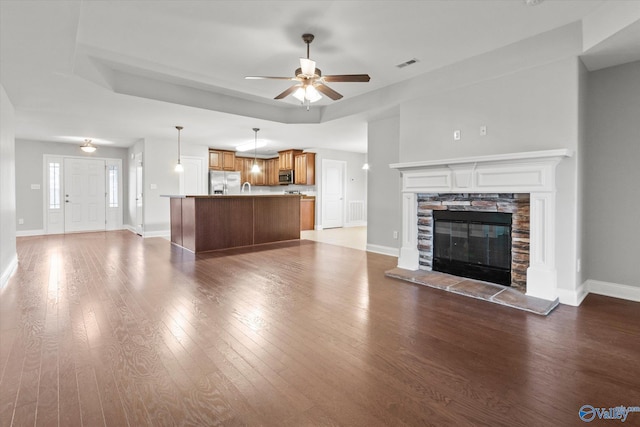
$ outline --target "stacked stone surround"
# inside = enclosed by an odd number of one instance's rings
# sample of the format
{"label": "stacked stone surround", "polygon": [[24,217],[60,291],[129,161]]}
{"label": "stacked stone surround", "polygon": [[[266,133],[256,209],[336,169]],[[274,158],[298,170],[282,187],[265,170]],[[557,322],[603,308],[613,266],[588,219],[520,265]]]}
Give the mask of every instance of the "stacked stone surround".
{"label": "stacked stone surround", "polygon": [[526,273],[529,263],[530,198],[529,194],[517,193],[481,193],[477,194],[465,193],[454,194],[434,193],[418,194],[418,244],[420,269],[431,271],[433,256],[433,210],[496,212],[512,213],[512,252],[511,275],[511,286],[522,292],[526,292]]}

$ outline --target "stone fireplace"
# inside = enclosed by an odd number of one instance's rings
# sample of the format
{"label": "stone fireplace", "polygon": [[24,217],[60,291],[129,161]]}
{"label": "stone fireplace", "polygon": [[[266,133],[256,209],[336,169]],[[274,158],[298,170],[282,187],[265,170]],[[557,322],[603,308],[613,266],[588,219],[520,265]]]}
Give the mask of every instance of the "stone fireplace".
{"label": "stone fireplace", "polygon": [[[524,293],[526,289],[526,271],[529,265],[529,194],[523,193],[480,193],[476,194],[462,193],[453,194],[441,193],[420,194],[417,197],[418,210],[417,217],[419,264],[420,269],[440,271],[510,286]],[[475,250],[476,254],[464,262],[454,261],[454,265],[450,266],[451,262],[438,266],[437,236],[442,234],[435,231],[434,216],[443,215],[450,212],[451,223],[461,223],[460,216],[467,213],[472,224],[476,224],[476,228],[483,233],[495,233],[497,229],[504,228],[503,237],[509,240],[497,245],[488,242],[480,244],[481,248]],[[497,215],[505,215],[509,227],[481,225],[484,215]],[[492,249],[485,251],[481,250],[486,245],[492,245]],[[496,219],[491,217],[483,221],[495,223]],[[470,269],[469,274],[463,269]]]}
{"label": "stone fireplace", "polygon": [[511,265],[512,276],[511,285],[523,291],[527,295],[552,301],[558,298],[557,285],[555,228],[556,218],[555,199],[556,195],[555,168],[561,160],[572,155],[569,149],[494,155],[431,161],[393,164],[389,166],[400,171],[402,178],[402,245],[397,267],[409,270],[432,269],[432,231],[432,210],[511,210],[518,222],[514,228],[519,234],[512,241],[512,260],[518,261]]}

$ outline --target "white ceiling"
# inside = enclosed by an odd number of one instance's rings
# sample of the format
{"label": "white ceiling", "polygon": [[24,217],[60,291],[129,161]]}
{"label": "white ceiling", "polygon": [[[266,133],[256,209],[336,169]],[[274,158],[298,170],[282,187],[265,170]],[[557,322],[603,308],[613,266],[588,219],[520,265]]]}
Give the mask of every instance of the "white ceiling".
{"label": "white ceiling", "polygon": [[[183,125],[182,140],[187,143],[228,148],[253,139],[253,127],[261,128],[259,138],[269,140],[269,152],[292,147],[303,148],[322,147],[361,152],[366,152],[366,119],[376,110],[351,112],[340,119],[323,122],[323,113],[339,103],[584,18],[605,3],[601,1],[548,0],[536,6],[527,6],[523,0],[376,1],[26,1],[1,0],[0,5],[0,79],[17,111],[16,138],[68,142],[92,138],[99,144],[127,147],[140,139],[176,139],[175,125]],[[306,50],[300,36],[307,31],[315,35],[310,54],[324,74],[369,73],[370,83],[334,83],[330,86],[344,95],[344,100],[333,102],[325,99],[313,105],[308,113],[291,97],[281,101],[271,99],[290,85],[288,81],[244,80],[247,75],[292,76]],[[609,57],[621,49],[626,55],[637,40],[637,24],[634,31],[619,37],[620,43],[591,50],[590,55],[595,68],[616,60]],[[395,65],[414,58],[419,62],[401,70]]]}

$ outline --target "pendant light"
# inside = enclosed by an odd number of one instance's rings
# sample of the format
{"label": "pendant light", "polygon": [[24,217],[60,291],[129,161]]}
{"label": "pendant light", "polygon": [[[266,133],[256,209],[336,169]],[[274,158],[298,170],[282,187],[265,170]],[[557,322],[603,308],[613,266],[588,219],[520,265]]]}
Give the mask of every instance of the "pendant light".
{"label": "pendant light", "polygon": [[182,126],[175,126],[175,127],[178,131],[178,154],[177,163],[175,167],[175,172],[183,172],[183,166],[181,165],[180,156],[180,133],[183,128]]}
{"label": "pendant light", "polygon": [[96,146],[95,146],[92,144],[90,139],[85,139],[85,143],[84,144],[80,146],[81,150],[88,153],[92,153],[96,151]]}
{"label": "pendant light", "polygon": [[252,128],[255,133],[254,153],[254,162],[251,171],[251,173],[258,173],[260,172],[260,168],[257,163],[257,132],[261,129],[257,128]]}

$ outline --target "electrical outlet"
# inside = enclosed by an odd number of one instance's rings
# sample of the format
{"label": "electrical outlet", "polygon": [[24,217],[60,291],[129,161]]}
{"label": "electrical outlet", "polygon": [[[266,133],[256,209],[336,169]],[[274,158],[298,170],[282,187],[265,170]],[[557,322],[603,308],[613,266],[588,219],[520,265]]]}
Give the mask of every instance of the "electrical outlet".
{"label": "electrical outlet", "polygon": [[486,125],[482,125],[480,128],[480,136],[486,136],[487,134],[487,127]]}
{"label": "electrical outlet", "polygon": [[24,223],[24,219],[23,218],[19,218],[18,220],[18,224],[21,225],[25,224]]}
{"label": "electrical outlet", "polygon": [[398,231],[393,231],[393,237],[394,239],[398,239]]}
{"label": "electrical outlet", "polygon": [[455,130],[453,136],[455,141],[457,141],[461,140],[461,131],[459,130]]}

